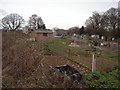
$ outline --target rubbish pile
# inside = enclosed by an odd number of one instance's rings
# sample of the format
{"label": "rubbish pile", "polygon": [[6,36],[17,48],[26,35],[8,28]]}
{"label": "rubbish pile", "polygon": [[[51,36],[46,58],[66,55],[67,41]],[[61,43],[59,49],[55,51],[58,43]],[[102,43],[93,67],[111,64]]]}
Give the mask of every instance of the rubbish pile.
{"label": "rubbish pile", "polygon": [[67,75],[68,77],[69,78],[74,81],[78,83],[81,82],[83,74],[82,73],[77,71],[76,69],[68,65],[62,65],[64,66],[59,66],[53,67],[56,69],[60,72]]}

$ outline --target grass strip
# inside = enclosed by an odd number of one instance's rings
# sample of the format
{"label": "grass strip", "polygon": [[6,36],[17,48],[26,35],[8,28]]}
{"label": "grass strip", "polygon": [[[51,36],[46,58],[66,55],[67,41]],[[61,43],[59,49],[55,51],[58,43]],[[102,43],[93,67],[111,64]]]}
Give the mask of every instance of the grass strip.
{"label": "grass strip", "polygon": [[78,62],[75,60],[67,56],[65,56],[63,57],[81,66],[91,71],[92,71],[91,68],[90,68],[87,66],[79,62]]}

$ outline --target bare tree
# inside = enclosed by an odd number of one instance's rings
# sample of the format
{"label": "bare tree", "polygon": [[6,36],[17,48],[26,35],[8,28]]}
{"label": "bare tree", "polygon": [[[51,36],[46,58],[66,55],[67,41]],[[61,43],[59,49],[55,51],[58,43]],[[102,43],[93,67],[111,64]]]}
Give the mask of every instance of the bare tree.
{"label": "bare tree", "polygon": [[35,14],[33,14],[29,19],[29,23],[28,23],[30,28],[35,29],[45,29],[46,28],[44,23],[41,17],[40,17]]}
{"label": "bare tree", "polygon": [[75,33],[76,34],[80,34],[80,28],[77,26],[73,27],[72,27],[68,29],[68,33],[69,35],[73,35]]}
{"label": "bare tree", "polygon": [[92,17],[89,17],[89,19],[87,19],[85,23],[86,27],[86,32],[90,34],[98,34],[100,37],[104,35],[106,37],[106,41],[109,36],[110,38],[113,37],[117,38],[117,34],[118,20],[118,9],[114,8],[112,8],[103,13],[99,13],[95,11],[95,13],[94,11]]}
{"label": "bare tree", "polygon": [[[97,24],[97,26],[95,25],[99,22],[98,21],[96,18],[97,18],[94,14],[94,18],[93,16],[88,18],[85,23],[86,27],[86,33],[90,34],[89,35],[93,34],[97,34],[98,26]],[[97,22],[95,22],[96,20]]]}
{"label": "bare tree", "polygon": [[1,20],[3,21],[1,21],[3,29],[9,30],[13,30],[14,31],[20,28],[24,22],[24,20],[20,15],[16,14],[11,14],[6,16]]}
{"label": "bare tree", "polygon": [[108,20],[108,24],[107,28],[111,33],[111,37],[118,38],[118,30],[117,32],[118,28],[118,9],[116,8],[111,8],[105,12],[105,16],[106,15],[108,19],[107,22]]}
{"label": "bare tree", "polygon": [[115,30],[117,28],[118,16],[118,9],[114,8],[111,8],[105,12],[105,16],[106,14],[108,18],[109,27],[110,29]]}

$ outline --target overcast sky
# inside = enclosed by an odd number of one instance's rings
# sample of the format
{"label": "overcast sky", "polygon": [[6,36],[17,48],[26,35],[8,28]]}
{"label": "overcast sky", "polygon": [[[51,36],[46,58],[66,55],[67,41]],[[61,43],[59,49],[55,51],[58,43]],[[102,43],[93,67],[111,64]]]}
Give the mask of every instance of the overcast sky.
{"label": "overcast sky", "polygon": [[112,7],[117,8],[118,6],[118,1],[120,0],[0,0],[0,19],[4,17],[6,15],[12,13],[17,13],[22,16],[27,21],[32,14],[36,14],[42,18],[44,23],[45,23],[47,28],[52,29],[53,27],[64,28],[62,29],[67,29],[74,26],[78,26],[81,27],[89,17],[90,16],[92,16],[92,12],[96,11],[100,12],[104,12]]}

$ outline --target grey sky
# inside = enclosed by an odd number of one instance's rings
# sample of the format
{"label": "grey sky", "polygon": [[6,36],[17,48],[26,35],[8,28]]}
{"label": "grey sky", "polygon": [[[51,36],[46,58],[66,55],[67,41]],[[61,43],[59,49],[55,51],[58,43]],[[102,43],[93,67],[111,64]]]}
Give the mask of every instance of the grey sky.
{"label": "grey sky", "polygon": [[112,7],[118,7],[118,1],[120,0],[89,0],[89,3],[88,0],[0,0],[0,18],[1,18],[8,14],[13,13],[17,13],[22,16],[27,21],[32,14],[37,14],[37,15],[42,17],[43,20],[46,25],[47,28],[51,28],[55,27],[67,29],[74,26],[79,26],[81,27],[89,17],[90,16],[91,16],[93,11],[103,12],[111,8]]}

